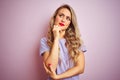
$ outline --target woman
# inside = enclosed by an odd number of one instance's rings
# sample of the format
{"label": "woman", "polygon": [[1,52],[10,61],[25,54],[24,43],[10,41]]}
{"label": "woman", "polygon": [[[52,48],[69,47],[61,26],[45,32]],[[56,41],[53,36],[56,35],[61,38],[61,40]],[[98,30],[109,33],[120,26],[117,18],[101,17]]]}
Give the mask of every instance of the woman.
{"label": "woman", "polygon": [[50,76],[49,80],[79,80],[79,74],[83,73],[84,71],[85,64],[85,60],[84,53],[86,50],[83,46],[82,41],[80,38],[79,30],[78,27],[76,17],[74,11],[69,5],[65,4],[65,5],[60,6],[55,12],[52,18],[51,18],[49,31],[48,32],[47,37],[45,37],[41,39],[40,50],[40,55],[44,56],[43,57],[43,64],[47,74]]}

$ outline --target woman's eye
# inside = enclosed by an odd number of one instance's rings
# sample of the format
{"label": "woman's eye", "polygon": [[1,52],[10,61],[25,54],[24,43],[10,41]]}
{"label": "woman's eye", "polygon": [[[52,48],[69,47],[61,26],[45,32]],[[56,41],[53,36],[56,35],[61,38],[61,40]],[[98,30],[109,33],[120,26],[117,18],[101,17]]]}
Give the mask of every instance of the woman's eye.
{"label": "woman's eye", "polygon": [[65,18],[69,21],[71,21],[71,19],[69,17]]}
{"label": "woman's eye", "polygon": [[58,16],[62,17],[65,15],[61,14]]}

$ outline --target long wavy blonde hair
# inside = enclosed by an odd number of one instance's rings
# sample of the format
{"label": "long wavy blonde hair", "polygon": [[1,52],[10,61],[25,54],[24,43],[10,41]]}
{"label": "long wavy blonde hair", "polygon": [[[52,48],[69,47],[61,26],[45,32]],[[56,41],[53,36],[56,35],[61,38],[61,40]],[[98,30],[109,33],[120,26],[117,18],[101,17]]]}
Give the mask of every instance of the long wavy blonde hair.
{"label": "long wavy blonde hair", "polygon": [[50,48],[52,48],[53,43],[54,39],[52,30],[53,28],[56,16],[59,10],[63,8],[66,8],[70,11],[71,15],[71,22],[69,26],[66,30],[64,38],[66,39],[66,43],[65,43],[67,48],[68,48],[69,53],[70,57],[74,62],[75,63],[76,62],[78,57],[80,54],[80,50],[79,49],[82,43],[82,39],[81,41],[80,36],[79,32],[80,34],[78,27],[76,16],[74,11],[73,8],[66,4],[65,4],[61,6],[55,11],[55,12],[52,17],[50,21],[50,27],[48,31],[47,38],[47,43]]}

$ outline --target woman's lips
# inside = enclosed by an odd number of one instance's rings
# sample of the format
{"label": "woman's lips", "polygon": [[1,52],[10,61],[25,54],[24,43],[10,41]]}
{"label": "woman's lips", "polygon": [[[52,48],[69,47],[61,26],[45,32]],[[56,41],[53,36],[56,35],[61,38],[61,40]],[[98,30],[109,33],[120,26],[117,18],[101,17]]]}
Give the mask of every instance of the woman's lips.
{"label": "woman's lips", "polygon": [[59,23],[60,26],[64,26],[64,24],[63,23]]}

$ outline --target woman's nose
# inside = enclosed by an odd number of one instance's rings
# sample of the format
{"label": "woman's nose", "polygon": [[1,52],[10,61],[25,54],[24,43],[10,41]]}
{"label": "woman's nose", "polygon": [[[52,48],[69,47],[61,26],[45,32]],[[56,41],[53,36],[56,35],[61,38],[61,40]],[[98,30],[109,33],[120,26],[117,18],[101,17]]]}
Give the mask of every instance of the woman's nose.
{"label": "woman's nose", "polygon": [[64,16],[62,19],[62,22],[65,22],[66,18]]}

